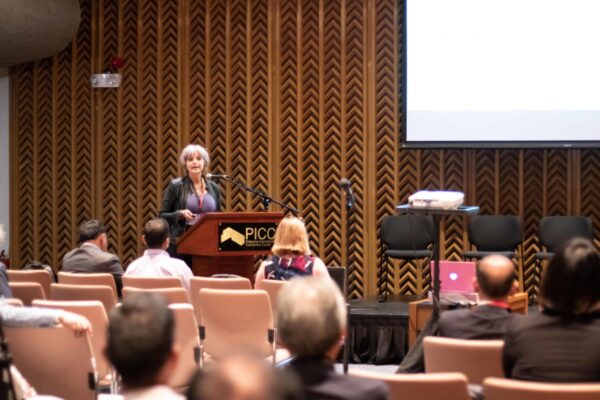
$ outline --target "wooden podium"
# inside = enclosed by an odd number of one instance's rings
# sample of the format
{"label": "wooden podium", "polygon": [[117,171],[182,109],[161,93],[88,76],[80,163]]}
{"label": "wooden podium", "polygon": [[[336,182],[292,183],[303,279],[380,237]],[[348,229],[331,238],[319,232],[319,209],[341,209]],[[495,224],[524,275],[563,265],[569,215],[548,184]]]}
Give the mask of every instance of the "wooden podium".
{"label": "wooden podium", "polygon": [[241,275],[254,281],[254,256],[271,254],[271,249],[277,223],[284,217],[282,212],[222,212],[222,213],[206,213],[187,231],[178,239],[177,246],[178,253],[192,255],[192,269],[195,276],[209,276],[223,273]]}

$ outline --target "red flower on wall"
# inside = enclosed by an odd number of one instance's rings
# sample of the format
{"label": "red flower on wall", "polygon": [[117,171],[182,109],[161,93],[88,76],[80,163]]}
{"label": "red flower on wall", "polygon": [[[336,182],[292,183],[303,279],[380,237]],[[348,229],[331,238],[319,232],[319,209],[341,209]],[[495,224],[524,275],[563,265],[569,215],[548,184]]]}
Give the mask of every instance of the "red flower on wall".
{"label": "red flower on wall", "polygon": [[123,59],[119,57],[114,57],[111,61],[107,68],[105,69],[104,73],[115,73],[121,68],[124,66],[124,59]]}

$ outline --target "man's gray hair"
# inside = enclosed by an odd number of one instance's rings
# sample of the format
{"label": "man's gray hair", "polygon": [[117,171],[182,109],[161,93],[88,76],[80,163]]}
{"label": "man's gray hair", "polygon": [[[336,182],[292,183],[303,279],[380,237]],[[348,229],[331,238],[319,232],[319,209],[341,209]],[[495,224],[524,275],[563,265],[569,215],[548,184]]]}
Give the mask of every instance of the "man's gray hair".
{"label": "man's gray hair", "polygon": [[206,171],[210,164],[210,157],[208,151],[203,147],[199,145],[195,144],[188,144],[182,151],[180,157],[180,162],[185,169],[186,161],[193,155],[198,153],[204,161],[204,171]]}
{"label": "man's gray hair", "polygon": [[278,306],[277,313],[279,338],[294,356],[305,357],[322,357],[339,340],[346,327],[346,310],[343,297],[338,287],[331,279],[321,277],[295,278],[281,289],[278,298]]}

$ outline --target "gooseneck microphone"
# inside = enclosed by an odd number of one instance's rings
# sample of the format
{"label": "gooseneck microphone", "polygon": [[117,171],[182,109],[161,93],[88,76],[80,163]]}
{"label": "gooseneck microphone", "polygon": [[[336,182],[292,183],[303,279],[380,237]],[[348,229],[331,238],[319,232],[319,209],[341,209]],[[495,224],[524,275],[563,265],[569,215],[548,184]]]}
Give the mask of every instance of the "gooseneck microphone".
{"label": "gooseneck microphone", "polygon": [[206,176],[207,179],[216,179],[214,180],[223,179],[228,179],[229,177],[228,175],[222,174],[214,174],[208,173]]}
{"label": "gooseneck microphone", "polygon": [[213,180],[222,180],[226,182],[230,183],[236,187],[256,195],[262,199],[263,207],[263,211],[268,211],[269,206],[272,202],[280,206],[285,210],[289,211],[295,215],[299,214],[299,210],[281,202],[272,198],[266,193],[253,187],[247,185],[235,178],[229,175],[223,174],[217,174],[207,173],[206,179]]}
{"label": "gooseneck microphone", "polygon": [[344,178],[342,178],[339,183],[340,187],[345,191],[346,195],[346,205],[347,209],[351,209],[354,207],[355,203],[355,198],[353,192],[351,188],[351,183],[348,179]]}

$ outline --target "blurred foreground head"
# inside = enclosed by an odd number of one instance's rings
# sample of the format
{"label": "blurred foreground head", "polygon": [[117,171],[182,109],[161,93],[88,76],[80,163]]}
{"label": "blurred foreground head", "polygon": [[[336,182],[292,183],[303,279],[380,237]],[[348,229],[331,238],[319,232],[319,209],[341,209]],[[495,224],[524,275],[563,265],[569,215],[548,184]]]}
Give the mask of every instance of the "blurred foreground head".
{"label": "blurred foreground head", "polygon": [[346,310],[342,295],[336,284],[330,279],[323,279],[318,277],[296,278],[279,291],[277,316],[278,320],[278,338],[295,357],[336,357],[330,354],[338,345],[346,330]]}

